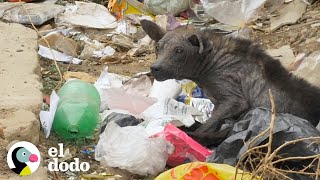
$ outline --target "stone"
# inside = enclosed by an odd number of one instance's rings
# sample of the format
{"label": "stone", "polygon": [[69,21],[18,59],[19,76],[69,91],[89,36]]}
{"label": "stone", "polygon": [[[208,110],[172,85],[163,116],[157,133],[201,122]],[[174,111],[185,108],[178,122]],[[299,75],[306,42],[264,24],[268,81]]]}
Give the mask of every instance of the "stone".
{"label": "stone", "polygon": [[308,5],[310,5],[314,4],[317,0],[300,0],[302,1]]}
{"label": "stone", "polygon": [[117,35],[114,35],[112,38],[112,43],[117,46],[124,49],[125,50],[130,50],[130,49],[135,47],[134,44],[133,39],[131,37],[121,34]]}
{"label": "stone", "polygon": [[286,46],[283,46],[278,49],[270,49],[266,50],[268,54],[275,58],[275,59],[279,59],[281,63],[284,67],[288,69],[291,64],[295,61],[295,57],[291,48],[289,45],[284,45]]}
{"label": "stone", "polygon": [[300,0],[294,0],[293,2],[286,4],[282,4],[279,9],[278,12],[280,14],[279,16],[271,17],[270,19],[271,25],[270,23],[270,28],[272,31],[275,30],[284,25],[287,25],[295,23],[298,21],[306,10],[307,5]]}
{"label": "stone", "polygon": [[[12,173],[11,173],[4,179],[11,180],[17,180],[15,179],[24,180],[48,180],[48,178],[47,169],[43,167],[40,165],[37,170],[33,173],[27,176],[22,176],[22,177],[16,174]],[[1,175],[0,177],[1,179]]]}
{"label": "stone", "polygon": [[74,72],[68,71],[64,73],[64,77],[65,81],[69,81],[67,80],[74,78],[79,79],[85,82],[91,83],[95,83],[97,79],[97,77],[94,77],[88,74],[89,73],[81,72]]}
{"label": "stone", "polygon": [[20,141],[16,140],[13,140],[15,141],[11,141],[6,147],[6,151],[10,151],[8,150],[16,143]]}
{"label": "stone", "polygon": [[[40,110],[40,106],[42,102],[42,94],[40,90],[43,87],[39,81],[40,69],[37,52],[37,35],[35,31],[22,25],[13,23],[9,24],[0,22],[0,34],[5,34],[5,36],[0,36],[0,79],[1,83],[0,94],[0,127],[3,131],[3,138],[0,138],[0,179],[8,179],[8,177],[3,177],[9,173],[13,173],[8,167],[6,162],[4,161],[7,153],[6,148],[13,141],[17,140],[19,141],[24,140],[35,144],[39,144],[40,123],[36,115]],[[22,52],[17,52],[17,50],[22,50]]]}
{"label": "stone", "polygon": [[[45,36],[38,41],[40,45],[44,46],[49,48],[49,47],[55,50],[59,51],[71,56],[76,57],[78,56],[78,52],[80,51],[80,46],[77,42],[70,38],[66,37],[61,34],[57,33],[56,33]],[[47,41],[49,45],[48,47],[47,43]]]}
{"label": "stone", "polygon": [[298,68],[294,73],[295,75],[305,79],[312,84],[316,86],[320,87],[320,73],[319,75],[320,69],[320,51],[316,51],[311,54],[305,59],[303,61]]}
{"label": "stone", "polygon": [[320,23],[315,23],[310,25],[312,26],[310,27],[316,27],[320,26]]}
{"label": "stone", "polygon": [[49,24],[47,24],[42,26],[37,30],[40,31],[46,31],[51,30],[54,28]]}
{"label": "stone", "polygon": [[52,4],[42,4],[28,3],[21,6],[17,6],[9,10],[5,11],[3,15],[3,19],[8,21],[10,22],[14,22],[24,24],[31,24],[29,17],[29,14],[31,19],[31,20],[34,25],[41,25],[47,21],[53,18],[58,14],[64,11],[64,7],[60,5]]}
{"label": "stone", "polygon": [[2,18],[4,14],[7,10],[9,10],[14,7],[18,6],[22,6],[20,5],[24,3],[25,2],[14,2],[16,3],[8,2],[4,2],[0,3],[0,18]]}
{"label": "stone", "polygon": [[[0,92],[0,109],[24,109],[36,113],[40,112],[40,105],[42,102],[42,94],[40,90],[43,86],[40,82],[40,69],[37,51],[37,35],[35,31],[19,24],[7,24],[0,21],[0,34],[6,34],[6,36],[0,36],[0,65],[1,69],[0,74],[1,85]],[[15,51],[22,48],[23,52],[18,53]]]}
{"label": "stone", "polygon": [[3,110],[1,111],[2,115],[0,117],[0,124],[5,128],[4,131],[4,135],[5,139],[9,142],[11,142],[15,140],[24,141],[28,141],[36,145],[36,144],[40,143],[39,142],[40,123],[36,116],[32,112],[25,110],[16,110],[18,111],[10,110]]}

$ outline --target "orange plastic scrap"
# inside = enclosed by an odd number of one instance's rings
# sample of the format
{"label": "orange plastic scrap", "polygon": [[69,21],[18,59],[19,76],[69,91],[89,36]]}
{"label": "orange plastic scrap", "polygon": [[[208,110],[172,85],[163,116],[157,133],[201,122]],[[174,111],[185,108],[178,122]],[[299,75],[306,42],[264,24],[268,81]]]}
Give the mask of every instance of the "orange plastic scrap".
{"label": "orange plastic scrap", "polygon": [[108,4],[108,8],[110,12],[114,14],[114,16],[118,19],[116,20],[122,19],[124,12],[125,11],[128,9],[128,2],[127,4],[126,0],[109,0]]}
{"label": "orange plastic scrap", "polygon": [[204,163],[206,162],[194,162],[192,163],[184,164],[176,167],[160,174],[155,180],[233,180],[237,179],[246,180],[252,179],[250,174],[246,173],[247,174],[241,174],[244,173],[240,170],[238,170],[237,176],[235,176],[236,170],[236,168],[226,164]]}
{"label": "orange plastic scrap", "polygon": [[140,14],[152,16],[147,6],[140,2],[136,0],[109,0],[108,4],[108,8],[111,13],[118,19],[116,20],[122,19],[124,14]]}

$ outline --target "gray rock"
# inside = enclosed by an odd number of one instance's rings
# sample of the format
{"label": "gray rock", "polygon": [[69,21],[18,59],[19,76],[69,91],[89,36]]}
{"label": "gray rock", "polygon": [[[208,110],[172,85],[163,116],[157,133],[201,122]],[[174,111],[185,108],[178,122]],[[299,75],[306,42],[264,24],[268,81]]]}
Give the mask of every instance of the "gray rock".
{"label": "gray rock", "polygon": [[8,110],[4,113],[5,115],[6,116],[0,118],[0,122],[3,127],[5,127],[4,132],[5,139],[9,142],[11,142],[15,140],[24,141],[28,141],[36,145],[37,144],[39,143],[40,123],[36,116],[32,112],[24,110],[18,110],[14,112]]}
{"label": "gray rock", "polygon": [[288,69],[289,66],[295,61],[295,57],[291,48],[288,44],[277,49],[270,49],[266,50],[268,54],[275,58],[275,59],[279,59],[281,63],[284,67]]}
{"label": "gray rock", "polygon": [[275,17],[271,17],[270,19],[271,25],[270,29],[273,30],[275,30],[284,25],[292,24],[297,22],[301,17],[306,10],[306,4],[299,0],[294,0],[293,2],[286,4],[282,4],[278,11],[280,15]]}
{"label": "gray rock", "polygon": [[315,51],[317,52],[314,52],[305,59],[303,61],[300,65],[296,71],[294,71],[294,74],[305,79],[312,84],[317,86],[320,87],[320,73],[319,75],[320,69],[320,51]]}
{"label": "gray rock", "polygon": [[45,22],[53,18],[59,13],[63,12],[64,11],[64,7],[60,5],[50,4],[39,4],[29,3],[23,5],[17,6],[8,10],[4,12],[3,17],[3,19],[8,21],[13,22],[24,24],[31,24],[29,17],[30,14],[31,21],[36,25],[41,25]]}
{"label": "gray rock", "polygon": [[302,1],[308,5],[310,5],[314,4],[317,0],[300,0]]}
{"label": "gray rock", "polygon": [[23,2],[21,3],[19,2],[15,3],[7,2],[3,2],[5,3],[0,3],[0,18],[2,18],[4,13],[5,13],[5,11],[9,10],[14,7],[18,6],[22,6],[20,5],[24,3]]}

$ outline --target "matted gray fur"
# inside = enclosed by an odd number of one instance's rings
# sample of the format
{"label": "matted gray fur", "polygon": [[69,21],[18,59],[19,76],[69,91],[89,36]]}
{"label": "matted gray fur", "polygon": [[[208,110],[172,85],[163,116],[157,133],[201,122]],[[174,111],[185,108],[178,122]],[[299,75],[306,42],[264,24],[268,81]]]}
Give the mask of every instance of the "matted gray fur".
{"label": "matted gray fur", "polygon": [[[227,122],[235,123],[239,116],[255,108],[260,107],[271,108],[268,90],[271,89],[273,94],[276,106],[276,111],[280,113],[289,113],[307,120],[315,126],[319,123],[320,117],[320,89],[310,84],[304,80],[295,76],[290,73],[281,65],[279,61],[266,54],[259,45],[255,44],[248,40],[215,34],[209,31],[203,31],[197,30],[189,26],[182,26],[172,31],[166,32],[154,23],[146,20],[142,20],[141,24],[146,33],[156,42],[156,50],[157,60],[151,67],[151,72],[155,79],[159,81],[170,79],[189,79],[194,81],[203,89],[213,102],[215,106],[212,116],[205,124],[201,126],[191,135],[202,143],[222,134],[213,134],[221,129],[221,125]],[[222,136],[228,133],[227,129]]]}

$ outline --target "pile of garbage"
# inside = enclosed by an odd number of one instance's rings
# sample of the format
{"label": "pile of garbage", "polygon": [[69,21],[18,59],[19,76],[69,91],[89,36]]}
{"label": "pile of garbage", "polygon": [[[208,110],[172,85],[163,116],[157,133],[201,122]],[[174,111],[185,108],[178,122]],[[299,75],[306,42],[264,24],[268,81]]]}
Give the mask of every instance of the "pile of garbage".
{"label": "pile of garbage", "polygon": [[[161,82],[155,80],[152,82],[145,72],[132,77],[128,77],[108,72],[108,66],[93,84],[82,80],[72,78],[67,81],[57,93],[53,91],[50,98],[50,111],[41,111],[40,116],[41,124],[48,139],[51,129],[62,138],[68,140],[75,140],[83,138],[91,138],[95,136],[95,130],[99,129],[99,140],[94,150],[95,158],[103,167],[115,167],[126,170],[132,173],[142,175],[157,175],[162,172],[168,167],[178,167],[177,172],[181,164],[192,162],[213,162],[221,164],[204,163],[198,164],[192,171],[206,167],[220,173],[219,178],[225,177],[228,172],[235,176],[237,162],[243,153],[250,148],[244,143],[249,140],[256,139],[254,147],[266,141],[269,136],[255,137],[266,130],[271,118],[271,111],[264,109],[256,109],[251,111],[243,117],[235,124],[228,137],[218,146],[210,149],[195,141],[183,131],[183,127],[190,127],[196,123],[205,123],[214,109],[214,105],[206,96],[202,89],[193,82],[188,80],[168,80]],[[287,114],[278,114],[274,130],[275,138],[273,143],[282,144],[293,139],[305,137],[320,137],[320,132],[307,121]],[[285,157],[311,155],[316,155],[320,153],[319,145],[310,142],[310,146],[303,142],[297,143],[297,146],[287,146],[282,152],[286,152]],[[225,169],[221,168],[227,164],[232,165]],[[169,173],[165,173],[159,177],[166,177]],[[189,174],[185,171],[181,175]],[[248,175],[248,180],[252,176]]]}
{"label": "pile of garbage", "polygon": [[108,66],[104,71],[94,84],[76,79],[69,79],[56,94],[53,90],[50,99],[50,111],[41,111],[40,116],[41,124],[45,131],[46,137],[49,137],[52,128],[58,135],[64,139],[75,139],[88,138],[95,135],[95,129],[99,127],[100,137],[95,150],[95,159],[105,166],[118,167],[139,175],[156,175],[164,170],[167,163],[172,167],[180,165],[187,162],[204,161],[213,152],[195,141],[184,132],[177,127],[183,126],[188,127],[192,126],[195,122],[204,123],[209,118],[214,107],[210,100],[206,98],[202,90],[193,82],[186,80],[182,81],[170,80],[159,82],[154,80],[153,84],[146,74],[140,74],[132,78],[119,75],[108,72]]}
{"label": "pile of garbage", "polygon": [[[256,109],[243,116],[217,147],[206,147],[193,139],[184,130],[198,124],[204,124],[210,117],[215,107],[200,87],[190,80],[168,80],[161,82],[152,79],[146,71],[130,77],[108,72],[108,65],[98,78],[82,72],[67,72],[63,74],[65,83],[57,92],[53,91],[47,101],[50,106],[50,111],[40,111],[40,121],[47,139],[53,130],[59,137],[68,140],[75,140],[85,138],[94,138],[98,129],[99,141],[90,151],[95,154],[95,160],[105,167],[116,167],[140,175],[160,175],[157,179],[167,179],[173,174],[180,177],[231,179],[238,172],[243,172],[235,168],[242,154],[249,150],[245,142],[256,138],[255,147],[268,140],[269,136],[254,138],[265,130],[270,123],[271,115],[270,111],[265,109]],[[199,28],[215,29],[227,34],[249,38],[250,28],[273,31],[285,25],[292,24],[299,20],[309,5],[315,2],[311,0],[274,1],[270,0],[239,0],[235,1],[223,0],[146,0],[142,1],[132,0],[110,0],[107,5],[77,1],[60,5],[53,1],[34,2],[33,0],[13,3],[14,1],[0,4],[0,16],[3,21],[38,26],[39,44],[38,54],[45,60],[51,60],[79,65],[88,60],[103,64],[125,63],[136,60],[136,58],[153,52],[152,41],[140,26],[140,20],[145,19],[153,21],[165,30],[170,31],[182,25],[191,24]],[[279,59],[286,68],[320,86],[320,80],[313,76],[320,69],[319,52],[294,56],[290,46],[284,46],[279,49],[271,49],[266,52]],[[278,145],[293,139],[320,135],[319,131],[304,120],[285,114],[278,114],[274,132],[276,136],[274,143]],[[320,154],[319,146],[313,144],[309,146],[301,142],[282,151],[288,156],[310,156]],[[250,174],[241,177],[247,179],[252,178]],[[269,19],[262,23],[260,19]],[[164,172],[168,167],[173,169]]]}

